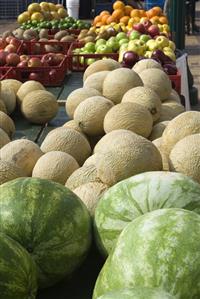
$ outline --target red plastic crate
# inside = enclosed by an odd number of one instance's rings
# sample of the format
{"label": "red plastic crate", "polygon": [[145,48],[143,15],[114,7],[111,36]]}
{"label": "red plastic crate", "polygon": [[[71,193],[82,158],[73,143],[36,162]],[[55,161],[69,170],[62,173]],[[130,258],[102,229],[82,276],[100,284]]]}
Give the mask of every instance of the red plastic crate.
{"label": "red plastic crate", "polygon": [[13,68],[9,67],[5,67],[7,68],[0,67],[0,81],[6,79],[10,79],[10,70]]}
{"label": "red plastic crate", "polygon": [[[73,34],[78,36],[80,34],[81,30],[79,29],[63,29],[69,33],[67,34]],[[49,29],[49,35],[53,35],[62,30],[60,29]]]}
{"label": "red plastic crate", "polygon": [[172,83],[172,87],[180,94],[181,94],[181,75],[179,71],[176,75],[169,75],[169,77]]}
{"label": "red plastic crate", "polygon": [[69,70],[74,71],[86,71],[84,70],[88,67],[87,60],[87,59],[91,59],[100,60],[104,58],[110,58],[115,60],[118,61],[119,55],[118,53],[99,54],[74,54],[73,51],[74,50],[77,48],[81,48],[85,45],[84,44],[79,42],[74,42],[76,43],[72,43],[69,49],[68,54],[68,62]]}
{"label": "red plastic crate", "polygon": [[[45,86],[58,86],[62,85],[64,79],[66,74],[67,62],[67,56],[65,56],[65,57],[58,66],[38,67],[7,67],[9,66],[0,67],[0,75],[2,71],[3,72],[6,73],[5,77],[11,79],[16,79],[22,82],[24,82],[28,80],[30,80],[29,77],[30,73],[35,73],[39,74],[39,78],[38,81],[42,83]],[[55,74],[52,76],[49,75],[49,72],[53,70],[55,70]],[[40,58],[43,56],[39,55],[34,55],[30,57],[36,57]]]}

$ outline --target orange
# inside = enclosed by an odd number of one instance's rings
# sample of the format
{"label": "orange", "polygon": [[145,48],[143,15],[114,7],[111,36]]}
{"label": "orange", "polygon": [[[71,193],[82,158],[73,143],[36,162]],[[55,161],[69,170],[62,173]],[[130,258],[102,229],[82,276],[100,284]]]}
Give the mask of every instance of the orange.
{"label": "orange", "polygon": [[96,23],[101,22],[101,16],[96,16],[94,19],[93,25],[94,24],[98,24]]}
{"label": "orange", "polygon": [[100,16],[109,15],[110,15],[110,12],[105,10],[101,12],[100,15]]}
{"label": "orange", "polygon": [[140,18],[139,17],[135,17],[133,18],[134,24],[135,24],[140,22]]}
{"label": "orange", "polygon": [[152,10],[154,9],[149,9],[151,10],[146,11],[146,14],[149,19],[150,19],[155,16],[155,11]]}
{"label": "orange", "polygon": [[168,24],[168,20],[166,16],[162,16],[160,17],[159,18],[159,23],[162,24]]}
{"label": "orange", "polygon": [[132,18],[136,17],[140,17],[140,11],[137,9],[133,9],[131,12],[131,16]]}
{"label": "orange", "polygon": [[109,17],[106,22],[108,24],[110,24],[116,21],[114,17],[113,16],[109,16]]}
{"label": "orange", "polygon": [[125,4],[121,1],[116,1],[113,5],[113,10],[119,9],[123,9],[122,10],[125,8]]}
{"label": "orange", "polygon": [[107,24],[107,19],[111,16],[107,14],[103,16],[102,15],[101,21],[104,25]]}
{"label": "orange", "polygon": [[115,18],[117,20],[121,19],[124,15],[124,11],[120,9],[115,9],[117,10],[114,10],[112,14],[113,18]]}
{"label": "orange", "polygon": [[96,27],[100,27],[104,25],[102,22],[97,22],[96,25]]}
{"label": "orange", "polygon": [[156,6],[151,9],[154,11],[154,12],[156,16],[161,16],[162,14],[162,9],[160,7]]}
{"label": "orange", "polygon": [[128,5],[126,5],[124,10],[125,12],[125,16],[130,16],[131,12],[133,9],[133,7]]}
{"label": "orange", "polygon": [[140,12],[140,17],[146,17],[146,11],[142,9],[138,11]]}
{"label": "orange", "polygon": [[125,16],[120,19],[120,23],[124,23],[126,26],[128,23],[130,18],[128,17],[130,16]]}
{"label": "orange", "polygon": [[151,18],[150,21],[154,24],[158,24],[159,22],[159,17],[157,16],[155,16]]}

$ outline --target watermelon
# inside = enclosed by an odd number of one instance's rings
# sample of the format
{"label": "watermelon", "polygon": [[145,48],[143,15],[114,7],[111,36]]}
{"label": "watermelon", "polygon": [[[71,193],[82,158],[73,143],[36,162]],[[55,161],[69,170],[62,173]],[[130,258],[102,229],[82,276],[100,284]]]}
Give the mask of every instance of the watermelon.
{"label": "watermelon", "polygon": [[138,217],[146,213],[157,209],[168,208],[181,208],[194,211],[200,214],[200,185],[192,180],[192,179],[180,173],[164,172],[157,171],[159,172],[148,172],[134,176],[118,183],[107,191],[101,198],[97,206],[95,213],[95,232],[97,244],[104,257],[108,255],[115,244],[119,235],[126,225]]}
{"label": "watermelon", "polygon": [[148,299],[176,299],[175,297],[170,294],[165,292],[165,291],[159,289],[155,289],[142,287],[137,287],[133,289],[124,289],[107,293],[97,298],[100,299]]}
{"label": "watermelon", "polygon": [[106,261],[98,277],[94,291],[93,299],[95,299],[109,291],[116,291],[123,288],[141,287],[160,288],[169,293],[177,297],[177,299],[200,299],[200,215],[193,212],[181,209],[160,209],[146,214],[137,218],[128,225],[121,233],[114,248]]}
{"label": "watermelon", "polygon": [[37,287],[37,280],[36,267],[34,261],[25,249],[21,245],[4,234],[0,233],[0,299],[33,299],[36,297]]}
{"label": "watermelon", "polygon": [[55,284],[56,282],[69,275],[81,264],[88,252],[91,242],[91,220],[87,209],[80,199],[72,192],[65,187],[57,183],[42,179],[36,178],[21,178],[8,182],[0,186],[0,223],[1,231],[20,243],[30,254],[35,261],[37,268],[39,278],[39,287],[42,288]]}

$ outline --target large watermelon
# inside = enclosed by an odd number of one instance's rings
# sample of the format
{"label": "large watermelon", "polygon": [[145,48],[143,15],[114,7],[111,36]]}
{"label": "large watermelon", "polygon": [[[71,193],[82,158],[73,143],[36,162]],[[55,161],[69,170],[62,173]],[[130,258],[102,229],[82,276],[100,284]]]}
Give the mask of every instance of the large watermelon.
{"label": "large watermelon", "polygon": [[39,279],[39,286],[42,287],[50,286],[67,275],[71,274],[81,263],[87,254],[91,241],[91,220],[86,207],[76,195],[65,187],[57,183],[42,179],[34,178],[20,178],[13,181],[8,182],[0,186],[0,225],[1,231],[5,233],[25,247],[34,259],[38,267]]}
{"label": "large watermelon", "polygon": [[117,241],[116,246],[112,251],[102,269],[96,283],[93,299],[95,299],[109,291],[118,290],[122,288],[143,287],[160,288],[180,299],[200,299],[200,216],[193,212],[181,209],[162,209],[151,212],[139,217],[130,223],[123,231],[120,235]]}
{"label": "large watermelon", "polygon": [[164,291],[159,289],[155,289],[142,287],[135,287],[137,288],[128,289],[124,289],[107,293],[97,298],[100,299],[176,299],[174,296]]}
{"label": "large watermelon", "polygon": [[34,261],[25,249],[21,245],[4,234],[0,233],[0,299],[34,299],[36,295],[37,289],[37,280],[36,267]]}
{"label": "large watermelon", "polygon": [[200,185],[185,175],[177,173],[165,172],[148,172],[146,173],[140,174],[120,182],[104,193],[97,206],[95,214],[95,231],[97,243],[103,255],[107,255],[111,250],[115,243],[120,233],[129,222],[146,213],[157,209],[168,208],[181,208],[195,211],[200,214]]}

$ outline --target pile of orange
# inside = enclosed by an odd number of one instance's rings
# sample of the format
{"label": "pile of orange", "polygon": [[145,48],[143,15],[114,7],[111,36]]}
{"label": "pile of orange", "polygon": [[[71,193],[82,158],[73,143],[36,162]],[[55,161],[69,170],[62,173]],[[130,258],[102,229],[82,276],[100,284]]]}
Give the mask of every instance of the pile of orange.
{"label": "pile of orange", "polygon": [[108,25],[112,23],[123,23],[124,25],[128,25],[131,19],[134,23],[136,22],[140,22],[141,19],[149,19],[151,20],[153,24],[168,24],[167,16],[163,16],[162,9],[159,7],[154,7],[151,9],[147,11],[140,9],[134,9],[132,6],[126,5],[121,1],[116,1],[113,5],[113,11],[111,15],[109,11],[103,11],[99,14],[101,15],[96,16],[94,20],[93,25],[97,27],[100,27],[104,25]]}

